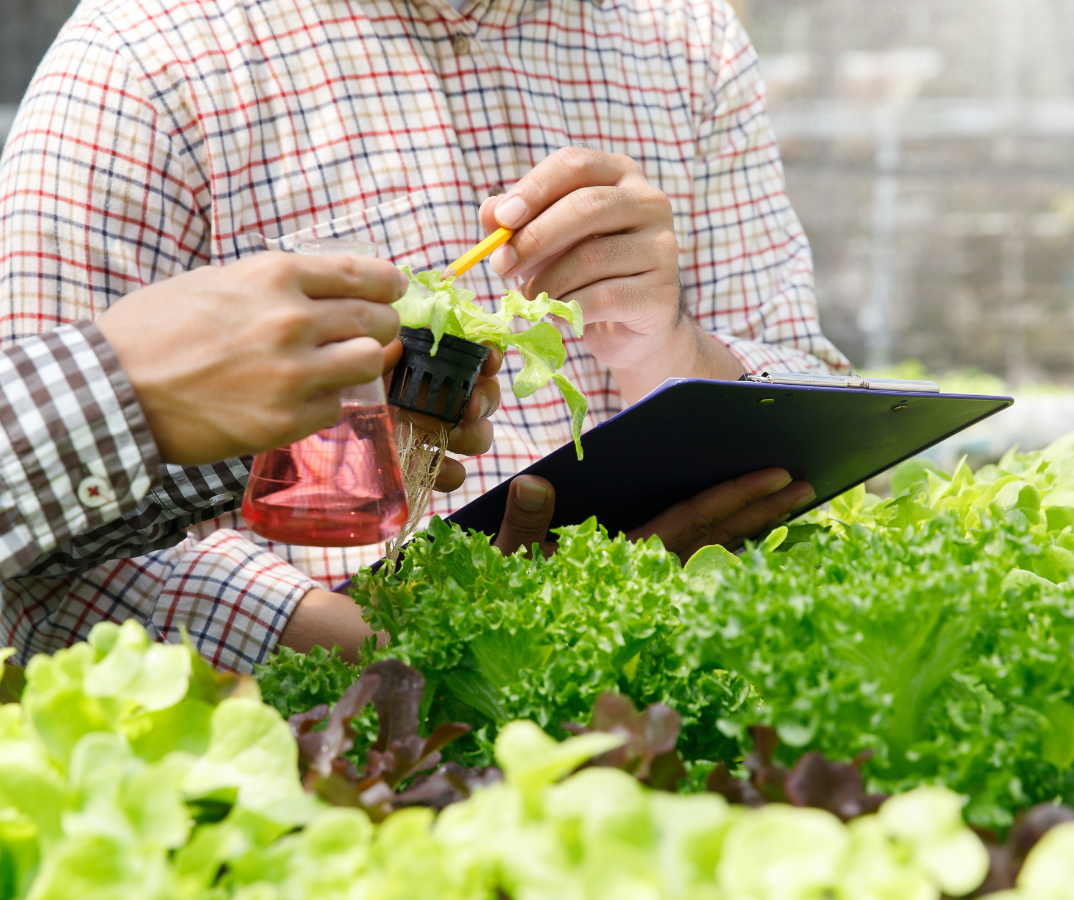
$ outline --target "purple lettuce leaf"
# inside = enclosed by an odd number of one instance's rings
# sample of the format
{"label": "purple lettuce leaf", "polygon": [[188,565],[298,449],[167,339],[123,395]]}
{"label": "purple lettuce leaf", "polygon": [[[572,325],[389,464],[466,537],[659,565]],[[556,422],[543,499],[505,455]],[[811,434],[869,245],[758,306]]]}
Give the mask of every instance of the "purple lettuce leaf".
{"label": "purple lettuce leaf", "polygon": [[[469,724],[442,723],[427,738],[419,736],[419,708],[424,686],[423,675],[397,660],[385,660],[369,665],[332,708],[323,704],[289,718],[299,749],[305,788],[334,805],[363,808],[376,821],[381,821],[398,807],[422,803],[426,797],[436,809],[465,797],[483,779],[498,776],[444,767],[432,778],[399,793],[399,786],[417,774],[434,769],[441,763],[441,748],[471,730]],[[368,753],[365,769],[361,771],[344,755],[355,746],[353,718],[372,702],[378,717],[378,737]],[[324,729],[314,730],[327,720]]]}
{"label": "purple lettuce leaf", "polygon": [[674,791],[680,779],[685,778],[687,773],[676,747],[681,725],[680,715],[665,704],[655,703],[639,713],[629,698],[617,693],[603,693],[596,700],[590,724],[586,726],[564,722],[564,729],[574,734],[601,732],[627,735],[628,739],[626,743],[593,759],[587,765],[622,769],[653,788]]}
{"label": "purple lettuce leaf", "polygon": [[742,762],[749,775],[748,779],[735,778],[722,762],[710,774],[706,786],[709,791],[723,795],[731,803],[755,807],[771,802],[787,803],[799,807],[810,807],[827,810],[845,821],[876,811],[888,796],[865,793],[861,767],[869,759],[869,754],[861,754],[851,763],[831,762],[815,751],[804,754],[791,770],[772,762],[779,740],[775,730],[766,726],[753,726],[750,731],[754,747]]}

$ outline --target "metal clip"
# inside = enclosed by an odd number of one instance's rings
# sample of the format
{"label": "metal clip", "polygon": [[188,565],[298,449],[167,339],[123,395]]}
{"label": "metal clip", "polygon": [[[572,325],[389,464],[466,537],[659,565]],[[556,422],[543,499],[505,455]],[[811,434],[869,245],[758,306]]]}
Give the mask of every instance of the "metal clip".
{"label": "metal clip", "polygon": [[855,389],[929,393],[937,393],[941,390],[936,382],[912,380],[875,378],[867,379],[857,375],[845,376],[834,376],[799,373],[780,373],[772,374],[763,371],[760,375],[743,375],[739,380],[755,383],[806,386],[839,387]]}

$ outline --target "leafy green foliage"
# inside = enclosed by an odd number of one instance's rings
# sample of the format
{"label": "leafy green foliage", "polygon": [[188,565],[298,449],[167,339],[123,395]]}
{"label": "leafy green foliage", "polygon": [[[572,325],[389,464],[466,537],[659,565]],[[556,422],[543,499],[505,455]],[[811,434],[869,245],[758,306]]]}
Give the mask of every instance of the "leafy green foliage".
{"label": "leafy green foliage", "polygon": [[335,810],[324,814],[303,831],[283,838],[268,850],[256,849],[233,861],[220,886],[242,897],[276,898],[375,897],[385,900],[480,900],[561,897],[569,898],[678,900],[829,897],[938,900],[942,890],[961,895],[982,882],[989,861],[980,840],[960,823],[958,796],[939,788],[925,788],[888,802],[879,812],[845,825],[828,812],[775,805],[749,812],[711,794],[681,796],[646,789],[632,776],[615,768],[587,768],[568,776],[589,758],[616,749],[624,736],[590,732],[558,744],[531,722],[515,722],[501,730],[495,754],[507,778],[449,807],[434,821],[429,809],[399,811],[373,830],[358,810]]}
{"label": "leafy green foliage", "polygon": [[[392,659],[370,665],[346,691],[321,732],[309,727],[330,713],[326,706],[293,718],[294,733],[249,681],[215,673],[187,647],[152,644],[138,625],[96,625],[88,642],[30,662],[21,701],[0,705],[0,898],[144,900],[327,900],[362,897],[384,900],[523,900],[541,897],[678,899],[819,897],[926,898],[964,894],[981,883],[989,863],[985,847],[962,823],[960,797],[941,787],[919,787],[846,824],[822,809],[770,804],[757,811],[731,805],[715,794],[677,795],[645,788],[638,777],[658,779],[658,767],[674,746],[678,716],[656,703],[640,714],[620,696],[600,698],[587,732],[559,743],[531,722],[510,722],[500,730],[494,749],[505,778],[478,778],[450,763],[400,792],[406,778],[436,764],[437,751],[461,729],[441,728],[425,739],[416,734],[425,688],[419,673]],[[1061,896],[1070,866],[1068,815],[1044,809],[1023,824],[1032,850],[1012,844],[1007,882],[1017,870],[1019,897]],[[367,702],[376,708],[380,729],[360,780],[339,755],[355,737],[349,722]],[[301,788],[299,756],[310,788],[319,792],[327,780],[341,775],[353,794],[330,794],[349,808],[332,808]],[[430,807],[397,809],[411,802],[445,808],[438,818]]]}
{"label": "leafy green foliage", "polygon": [[[86,643],[32,661],[0,706],[0,897],[204,900],[367,896],[456,900],[553,896],[606,898],[928,897],[964,894],[980,886],[989,860],[980,841],[962,822],[1005,828],[1017,809],[1074,793],[1074,440],[1035,454],[1013,455],[975,474],[962,465],[951,475],[917,463],[899,470],[890,501],[851,491],[808,524],[780,527],[738,557],[710,549],[683,567],[655,541],[635,544],[607,535],[593,523],[562,531],[559,554],[503,557],[484,539],[435,522],[428,540],[412,545],[400,570],[365,574],[356,590],[374,624],[390,631],[394,644],[360,677],[331,653],[305,659],[284,652],[259,675],[278,706],[346,701],[294,719],[295,734],[248,680],[216,674],[189,647],[152,644],[138,625],[98,625]],[[1074,840],[1073,812],[1046,802],[1015,823],[982,891],[1008,886],[1008,899],[1069,897]],[[750,811],[710,792],[678,795],[642,786],[680,782],[673,748],[713,786],[761,805]],[[375,827],[362,808],[331,809],[300,782],[300,760],[313,790],[382,815],[409,802],[445,809],[399,809]],[[459,763],[491,762],[494,752],[507,780],[493,783]],[[587,720],[586,732],[557,744],[564,722]],[[363,772],[342,755],[368,738]],[[360,711],[369,702],[377,709],[374,737]],[[425,773],[454,748],[456,760]],[[339,775],[339,793],[321,789]]]}
{"label": "leafy green foliage", "polygon": [[726,733],[744,738],[747,726],[760,722],[775,727],[789,754],[815,749],[836,760],[871,751],[865,771],[874,789],[892,792],[933,779],[972,796],[969,817],[975,824],[1006,827],[1015,809],[1060,795],[1070,799],[1074,786],[1066,754],[1074,741],[1066,711],[1074,697],[1074,589],[1067,585],[1010,582],[1011,569],[1031,566],[1041,550],[1031,534],[1009,522],[969,534],[955,515],[946,513],[913,527],[870,530],[856,524],[847,540],[826,534],[814,541],[820,566],[786,555],[782,565],[756,549],[720,577],[719,588],[684,607],[677,645],[688,666],[720,665],[748,679],[763,700],[756,708],[731,711],[719,724]]}
{"label": "leafy green foliage", "polygon": [[[0,705],[0,898],[176,898],[195,895],[174,863],[214,829],[237,820],[255,823],[272,839],[315,816],[318,803],[303,791],[298,776],[296,743],[277,712],[261,702],[254,681],[216,673],[188,647],[152,643],[138,624],[129,621],[121,627],[106,623],[95,626],[87,641],[51,656],[35,655],[27,668],[20,702]],[[201,825],[210,807],[222,825]],[[218,866],[210,868],[205,887],[216,877]]]}
{"label": "leafy green foliage", "polygon": [[962,463],[952,475],[915,460],[893,473],[894,498],[884,501],[856,488],[816,515],[805,563],[801,543],[790,547],[782,564],[755,549],[719,575],[721,590],[686,607],[679,647],[698,663],[714,660],[748,679],[765,702],[755,711],[737,710],[720,723],[725,731],[742,737],[748,724],[771,723],[794,752],[816,748],[832,758],[848,758],[867,750],[875,754],[865,768],[876,788],[893,792],[925,780],[938,780],[972,796],[969,818],[978,824],[1005,828],[1014,810],[1034,802],[1074,795],[1074,692],[1074,588],[1065,580],[1073,571],[1071,524],[1066,515],[1074,474],[1070,438],[1036,454],[1013,454],[975,474]]}
{"label": "leafy green foliage", "polygon": [[380,657],[398,657],[421,671],[427,682],[422,704],[423,735],[442,722],[469,722],[476,730],[447,752],[465,765],[488,765],[495,731],[514,718],[529,718],[560,737],[562,722],[582,721],[601,692],[619,691],[639,706],[664,702],[683,717],[679,748],[697,785],[720,759],[733,769],[751,748],[748,726],[770,725],[782,741],[774,764],[788,766],[809,750],[837,760],[872,754],[862,769],[870,792],[895,793],[929,780],[945,784],[973,798],[967,814],[976,825],[1006,829],[1016,810],[1058,797],[1074,801],[1074,585],[1074,440],[1065,440],[1037,454],[1013,454],[975,474],[961,464],[952,475],[915,460],[894,473],[898,496],[885,501],[856,488],[805,523],[781,527],[740,556],[708,547],[682,568],[656,541],[636,545],[609,537],[593,523],[562,530],[559,553],[551,558],[503,557],[483,538],[434,522],[427,541],[413,543],[400,571],[361,575],[355,595],[371,622],[393,638]]}
{"label": "leafy green foliage", "polygon": [[329,651],[317,645],[307,655],[279,645],[270,663],[255,667],[255,676],[259,684],[263,700],[275,708],[285,718],[298,713],[302,713],[322,704],[334,704],[351,684],[358,680],[362,668],[347,663],[340,657],[338,647]]}
{"label": "leafy green foliage", "polygon": [[688,601],[688,578],[676,557],[666,552],[657,540],[634,544],[621,537],[612,539],[593,522],[559,531],[559,550],[551,559],[504,556],[482,535],[468,535],[435,519],[428,532],[432,540],[411,543],[399,572],[362,573],[354,592],[372,626],[390,633],[391,645],[377,656],[398,658],[418,669],[427,681],[422,706],[425,734],[443,722],[469,722],[476,731],[447,748],[445,755],[468,766],[491,763],[490,739],[498,727],[516,718],[531,719],[558,736],[565,736],[561,723],[587,720],[599,694],[620,691],[639,704],[668,703],[682,716],[688,746],[692,740],[696,758],[710,759],[734,747],[716,728],[716,720],[749,697],[749,686],[715,667],[686,671],[671,642],[680,618],[678,604]]}
{"label": "leafy green foliage", "polygon": [[[444,278],[435,270],[414,274],[404,265],[411,287],[393,306],[399,314],[401,326],[418,329],[429,328],[435,339],[430,354],[435,355],[444,334],[494,346],[503,352],[513,346],[524,359],[524,367],[514,380],[513,391],[519,397],[529,396],[552,380],[559,389],[572,414],[573,431],[578,459],[583,455],[580,442],[581,428],[588,407],[584,395],[558,369],[564,365],[566,356],[561,334],[551,323],[540,321],[550,314],[565,319],[579,338],[584,332],[583,314],[577,301],[562,302],[542,293],[530,301],[519,291],[507,290],[496,313],[488,313],[474,302],[475,293],[455,286],[455,276]],[[516,334],[510,326],[516,316],[534,324],[531,328]]]}

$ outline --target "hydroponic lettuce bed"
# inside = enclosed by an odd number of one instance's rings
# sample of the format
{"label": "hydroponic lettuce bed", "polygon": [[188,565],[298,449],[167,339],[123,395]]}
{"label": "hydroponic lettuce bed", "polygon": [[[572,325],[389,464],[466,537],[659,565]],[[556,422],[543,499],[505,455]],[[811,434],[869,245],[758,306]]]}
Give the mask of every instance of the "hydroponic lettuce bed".
{"label": "hydroponic lettuce bed", "polygon": [[284,652],[250,679],[216,674],[186,646],[153,645],[135,624],[97,626],[88,643],[31,662],[25,673],[5,672],[0,710],[0,898],[383,898],[483,900],[842,898],[932,898],[969,895],[1074,899],[1074,717],[1074,440],[1039,453],[1005,458],[997,467],[944,474],[912,462],[896,473],[894,501],[852,491],[806,525],[778,529],[738,558],[716,548],[699,553],[685,568],[658,545],[611,540],[594,522],[561,532],[559,553],[549,559],[503,558],[484,539],[434,523],[428,540],[412,544],[399,571],[359,578],[354,594],[373,624],[393,638],[359,670],[324,652],[306,658]]}

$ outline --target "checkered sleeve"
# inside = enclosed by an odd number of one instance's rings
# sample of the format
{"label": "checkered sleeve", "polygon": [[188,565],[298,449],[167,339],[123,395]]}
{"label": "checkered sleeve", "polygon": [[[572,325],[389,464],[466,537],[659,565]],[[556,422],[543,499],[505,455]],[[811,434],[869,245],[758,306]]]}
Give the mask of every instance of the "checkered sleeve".
{"label": "checkered sleeve", "polygon": [[690,262],[684,266],[687,299],[698,321],[734,354],[748,371],[850,372],[849,361],[820,331],[814,287],[812,253],[801,225],[787,197],[780,154],[766,110],[766,91],[755,51],[728,3],[714,5],[715,49],[710,67],[708,98],[701,121],[695,167]]}
{"label": "checkered sleeve", "polygon": [[158,483],[136,507],[124,516],[78,534],[37,559],[24,573],[31,576],[60,577],[79,574],[108,560],[127,559],[175,546],[184,539],[188,528],[240,508],[252,457],[244,457],[196,467],[160,466]]}
{"label": "checkered sleeve", "polygon": [[150,489],[159,459],[157,449],[135,394],[109,344],[93,324],[81,322],[28,338],[0,354],[0,581],[24,571],[32,562],[82,531],[105,525],[135,508]]}
{"label": "checkered sleeve", "polygon": [[[16,117],[0,165],[0,337],[7,344],[65,323],[97,316],[118,298],[145,285],[209,262],[211,187],[188,151],[196,138],[196,114],[181,91],[175,91],[150,52],[134,52],[123,29],[110,25],[107,9],[83,6],[66,26],[40,66]],[[202,628],[201,651],[224,666],[237,666],[274,648],[294,602],[314,583],[280,559],[267,566],[263,551],[248,540],[242,553],[231,544],[218,562],[206,565],[215,545],[199,555],[181,551],[185,528],[238,507],[247,475],[245,462],[237,460],[211,467],[166,470],[161,487],[123,508],[124,516],[106,525],[99,513],[83,524],[90,530],[63,542],[21,577],[3,585],[3,639],[23,647],[52,650],[85,637],[96,620],[132,618],[186,622],[184,609],[204,609],[203,597],[223,597],[230,606],[216,605],[219,622]],[[166,564],[169,574],[166,583],[150,574]],[[89,607],[84,586],[98,585]],[[124,596],[118,599],[112,589],[124,579]],[[283,611],[265,618],[264,609]]]}
{"label": "checkered sleeve", "polygon": [[4,582],[0,618],[3,644],[16,647],[15,662],[24,666],[35,653],[50,653],[84,639],[96,622],[134,620],[145,626],[156,640],[178,642],[185,628],[198,651],[217,668],[248,673],[271,652],[298,602],[317,584],[274,553],[256,546],[235,530],[217,529],[203,539],[190,536],[174,546],[130,559],[111,560],[72,577],[17,577]]}
{"label": "checkered sleeve", "polygon": [[255,664],[265,662],[298,603],[317,584],[278,556],[253,544],[238,531],[219,528],[204,540],[183,549],[182,554],[169,569],[148,624],[160,639],[174,642],[180,639],[180,627],[185,628],[199,653],[216,668],[249,673]]}

